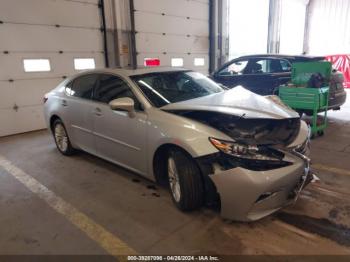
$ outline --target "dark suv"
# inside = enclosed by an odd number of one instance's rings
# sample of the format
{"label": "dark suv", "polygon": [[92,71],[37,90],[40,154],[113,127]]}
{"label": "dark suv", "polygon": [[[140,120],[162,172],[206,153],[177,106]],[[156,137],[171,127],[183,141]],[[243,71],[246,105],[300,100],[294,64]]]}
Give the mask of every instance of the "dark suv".
{"label": "dark suv", "polygon": [[[232,60],[225,64],[212,75],[212,79],[230,88],[240,85],[255,93],[262,95],[267,95],[276,94],[278,86],[285,84],[291,80],[291,65],[296,62],[325,61],[324,57],[295,56],[279,55],[268,55],[255,55],[243,56]],[[329,109],[340,109],[340,106],[345,103],[346,97],[346,93],[343,86],[343,75],[339,72],[335,71],[332,72],[330,88]]]}

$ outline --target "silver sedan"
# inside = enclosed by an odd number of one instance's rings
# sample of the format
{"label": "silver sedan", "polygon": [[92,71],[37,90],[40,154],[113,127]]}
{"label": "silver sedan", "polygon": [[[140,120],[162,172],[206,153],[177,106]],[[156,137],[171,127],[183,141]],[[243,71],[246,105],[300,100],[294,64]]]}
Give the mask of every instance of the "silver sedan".
{"label": "silver sedan", "polygon": [[309,140],[309,129],[294,111],[287,107],[275,96],[265,97],[253,93],[241,87],[227,90],[201,74],[193,71],[159,68],[134,70],[114,69],[98,70],[86,72],[67,79],[44,97],[44,110],[48,128],[52,131],[58,150],[65,155],[72,155],[77,149],[83,150],[135,172],[147,178],[169,187],[173,201],[178,208],[185,211],[196,209],[206,204],[220,206],[222,217],[230,219],[248,221],[259,219],[295,201],[303,187],[310,181],[309,160],[307,156]]}

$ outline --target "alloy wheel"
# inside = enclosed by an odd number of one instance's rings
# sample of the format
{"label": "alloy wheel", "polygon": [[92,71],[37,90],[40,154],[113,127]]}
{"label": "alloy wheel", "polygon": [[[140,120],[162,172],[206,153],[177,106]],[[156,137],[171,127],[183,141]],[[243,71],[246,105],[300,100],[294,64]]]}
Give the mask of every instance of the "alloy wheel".
{"label": "alloy wheel", "polygon": [[174,159],[171,157],[169,157],[168,162],[168,173],[169,183],[172,194],[175,201],[178,202],[180,201],[181,195],[180,184],[179,177],[176,165]]}
{"label": "alloy wheel", "polygon": [[57,145],[59,149],[63,152],[67,151],[68,147],[68,137],[65,130],[64,126],[62,124],[58,123],[59,124],[56,124],[54,131],[55,140]]}

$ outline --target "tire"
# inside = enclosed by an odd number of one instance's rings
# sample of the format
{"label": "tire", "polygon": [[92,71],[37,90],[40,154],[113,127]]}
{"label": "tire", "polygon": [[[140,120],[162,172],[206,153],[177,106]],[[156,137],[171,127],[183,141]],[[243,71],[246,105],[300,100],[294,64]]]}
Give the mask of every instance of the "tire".
{"label": "tire", "polygon": [[75,150],[72,146],[69,139],[66,129],[63,123],[60,119],[56,119],[53,124],[52,130],[57,149],[64,155],[68,156],[74,154]]}
{"label": "tire", "polygon": [[173,149],[168,153],[167,165],[167,169],[169,185],[169,188],[173,201],[178,208],[183,211],[189,211],[194,210],[200,208],[203,204],[204,200],[204,196],[203,183],[200,171],[198,167],[192,158],[188,155],[182,151],[177,149]]}

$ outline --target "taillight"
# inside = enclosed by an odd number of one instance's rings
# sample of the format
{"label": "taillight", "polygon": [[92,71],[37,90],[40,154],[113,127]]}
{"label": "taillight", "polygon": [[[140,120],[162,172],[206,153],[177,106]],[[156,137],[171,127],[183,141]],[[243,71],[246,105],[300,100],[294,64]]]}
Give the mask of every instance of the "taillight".
{"label": "taillight", "polygon": [[46,101],[47,103],[48,97],[46,94],[43,98],[43,102],[45,105]]}

